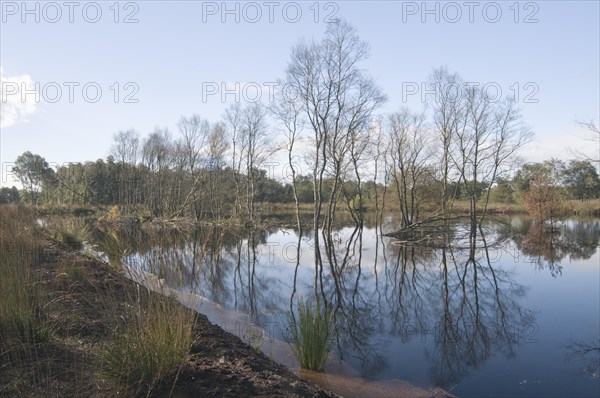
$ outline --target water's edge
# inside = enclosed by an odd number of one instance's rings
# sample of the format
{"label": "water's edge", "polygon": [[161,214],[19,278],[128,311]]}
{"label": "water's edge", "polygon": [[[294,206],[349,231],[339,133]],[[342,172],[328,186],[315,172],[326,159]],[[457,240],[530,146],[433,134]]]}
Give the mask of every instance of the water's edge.
{"label": "water's edge", "polygon": [[124,267],[126,276],[149,289],[159,293],[176,297],[180,303],[206,316],[209,321],[246,342],[249,334],[264,336],[260,340],[260,350],[273,361],[285,366],[302,379],[347,398],[378,397],[403,397],[410,398],[433,397],[453,397],[453,395],[437,387],[433,388],[420,387],[404,380],[370,381],[360,376],[358,371],[345,362],[333,359],[328,360],[323,373],[313,372],[301,369],[290,346],[285,342],[274,337],[271,332],[253,323],[248,315],[239,311],[229,310],[220,305],[197,294],[187,293],[176,290],[169,287],[155,275],[144,271]]}

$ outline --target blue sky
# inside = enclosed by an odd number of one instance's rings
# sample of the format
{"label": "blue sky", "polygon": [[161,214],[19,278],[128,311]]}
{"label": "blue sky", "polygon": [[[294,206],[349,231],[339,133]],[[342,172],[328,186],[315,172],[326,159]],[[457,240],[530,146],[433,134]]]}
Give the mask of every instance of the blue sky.
{"label": "blue sky", "polygon": [[[286,1],[228,2],[173,1],[95,2],[28,2],[24,11],[21,1],[1,1],[0,62],[2,69],[2,125],[0,133],[0,160],[3,164],[1,185],[13,185],[6,171],[17,156],[28,149],[43,156],[53,164],[91,160],[107,156],[114,132],[135,127],[144,136],[156,126],[168,127],[174,132],[178,118],[196,113],[216,123],[227,106],[221,99],[221,88],[238,86],[241,95],[255,96],[257,87],[262,88],[261,97],[268,102],[268,85],[283,76],[292,46],[302,38],[319,38],[325,33],[327,15],[345,18],[371,46],[371,56],[364,66],[390,98],[382,112],[391,112],[404,105],[416,110],[422,109],[421,88],[434,67],[444,66],[459,73],[465,80],[501,90],[504,95],[518,93],[524,119],[537,136],[520,154],[529,162],[553,157],[570,158],[569,148],[593,154],[600,150],[583,139],[587,133],[576,125],[576,119],[599,121],[600,103],[600,9],[598,1],[534,1],[416,2],[404,1],[290,2]],[[21,83],[34,86],[34,93],[22,97]],[[206,90],[217,87],[219,92],[213,95]],[[228,103],[235,101],[234,94],[227,95]],[[57,86],[63,95],[56,100]],[[69,97],[69,87],[73,89],[72,103]],[[417,86],[416,94],[406,91]]]}

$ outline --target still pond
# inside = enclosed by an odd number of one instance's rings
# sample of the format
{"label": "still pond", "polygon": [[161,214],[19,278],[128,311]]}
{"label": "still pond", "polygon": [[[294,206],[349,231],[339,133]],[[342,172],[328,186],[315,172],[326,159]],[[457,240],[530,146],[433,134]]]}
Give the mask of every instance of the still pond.
{"label": "still pond", "polygon": [[[319,244],[322,267],[315,267],[314,231],[306,230],[299,237],[294,228],[276,227],[258,230],[205,227],[190,233],[153,233],[137,229],[129,234],[137,244],[117,245],[122,254],[120,261],[131,271],[155,274],[171,288],[190,297],[202,297],[194,304],[213,321],[278,359],[276,344],[286,340],[287,315],[300,299],[311,300],[315,295],[337,306],[335,353],[325,371],[357,376],[380,384],[405,380],[417,385],[440,387],[458,396],[549,397],[600,396],[600,219],[574,219],[563,221],[553,234],[522,215],[487,222],[481,229],[474,244],[469,243],[466,224],[456,223],[446,244],[402,243],[381,234],[395,229],[394,219],[388,218],[380,225],[350,226],[337,229],[328,245]],[[115,249],[104,240],[105,253]]]}

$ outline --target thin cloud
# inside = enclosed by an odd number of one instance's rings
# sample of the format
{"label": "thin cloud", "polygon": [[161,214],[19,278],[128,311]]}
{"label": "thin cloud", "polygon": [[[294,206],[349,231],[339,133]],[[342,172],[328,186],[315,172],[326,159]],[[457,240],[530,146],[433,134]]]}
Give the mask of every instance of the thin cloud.
{"label": "thin cloud", "polygon": [[[28,121],[27,117],[36,111],[36,107],[35,96],[29,95],[25,98],[21,98],[20,91],[24,84],[27,89],[32,89],[34,85],[30,75],[9,76],[5,75],[3,68],[0,66],[0,96],[1,100],[0,113],[0,127],[5,128],[20,122]],[[16,93],[6,90],[10,87],[13,91],[16,83],[18,90]]]}

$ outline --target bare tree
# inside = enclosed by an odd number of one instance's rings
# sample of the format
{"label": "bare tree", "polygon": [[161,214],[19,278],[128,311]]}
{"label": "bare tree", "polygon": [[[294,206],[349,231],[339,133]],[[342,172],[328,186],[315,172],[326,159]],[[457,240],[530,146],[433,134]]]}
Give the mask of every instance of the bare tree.
{"label": "bare tree", "polygon": [[150,171],[158,172],[167,168],[172,164],[172,151],[173,145],[170,133],[166,128],[162,129],[157,127],[148,136],[144,141],[142,148],[142,157],[143,163],[147,166]]}
{"label": "bare tree", "polygon": [[271,113],[275,119],[283,124],[284,133],[287,139],[286,146],[288,158],[288,164],[291,173],[292,187],[296,210],[296,218],[298,233],[300,238],[302,234],[302,226],[300,218],[300,208],[297,189],[297,177],[298,171],[296,170],[294,148],[304,127],[304,121],[301,116],[302,108],[302,104],[293,99],[288,98],[280,95],[277,100],[270,108]]}
{"label": "bare tree", "polygon": [[149,180],[149,185],[146,189],[152,211],[157,216],[163,216],[166,208],[169,191],[167,176],[168,169],[172,164],[174,147],[168,129],[161,129],[157,127],[146,139],[143,144],[142,151],[142,161],[150,173]]}
{"label": "bare tree", "polygon": [[[521,122],[521,117],[514,104],[513,100],[509,98],[501,102],[491,100],[482,90],[471,86],[466,92],[464,110],[465,121],[457,133],[454,143],[454,150],[451,156],[454,164],[459,174],[462,185],[469,198],[472,236],[474,240],[478,224],[482,221],[486,214],[489,197],[489,190],[499,176],[514,166],[512,162],[516,151],[531,139],[532,134]],[[486,191],[483,209],[479,216],[477,204],[479,200]]]}
{"label": "bare tree", "polygon": [[482,176],[482,181],[487,181],[487,188],[482,215],[480,221],[481,222],[487,213],[487,208],[489,201],[491,190],[491,186],[496,182],[498,178],[513,170],[515,170],[520,160],[516,155],[517,150],[532,140],[533,136],[533,132],[523,124],[520,112],[512,98],[507,98],[496,105],[493,118],[493,124],[494,134],[491,160],[486,173]]}
{"label": "bare tree", "polygon": [[210,167],[222,167],[224,164],[224,160],[225,154],[229,148],[229,144],[227,140],[226,133],[226,129],[223,123],[215,123],[212,127],[208,136],[207,144],[208,150],[207,154],[209,159]]}
{"label": "bare tree", "polygon": [[246,209],[248,217],[248,221],[252,224],[254,223],[256,187],[256,175],[259,168],[272,148],[267,141],[266,120],[266,109],[261,103],[257,102],[256,103],[247,105],[243,110],[242,129],[242,146],[245,150],[244,154],[246,173]]}
{"label": "bare tree", "polygon": [[[292,56],[288,65],[286,86],[302,105],[302,109],[313,132],[313,146],[312,159],[315,211],[315,229],[321,228],[320,215],[323,204],[323,183],[326,176],[332,179],[332,195],[334,199],[340,192],[343,173],[348,164],[348,156],[352,148],[353,141],[369,127],[374,110],[382,104],[386,99],[374,82],[362,72],[359,64],[368,57],[368,45],[359,39],[354,28],[343,20],[329,25],[324,39],[320,42],[307,43],[302,41],[292,49]],[[330,218],[334,203],[330,201],[327,213]]]}
{"label": "bare tree", "polygon": [[222,123],[217,123],[212,128],[209,135],[207,145],[208,149],[207,158],[208,156],[207,168],[209,183],[209,190],[212,216],[213,220],[217,220],[221,218],[221,212],[224,198],[222,194],[222,190],[219,184],[223,179],[222,172],[225,154],[229,147],[226,135],[225,127]]}
{"label": "bare tree", "polygon": [[420,195],[427,182],[427,174],[429,173],[428,160],[432,157],[433,151],[430,138],[425,128],[425,116],[421,114],[414,114],[405,108],[400,111],[392,114],[388,118],[389,152],[391,160],[390,173],[393,179],[399,203],[403,226],[408,227],[418,220],[419,216],[420,204],[425,199]]}
{"label": "bare tree", "polygon": [[374,110],[385,102],[386,98],[370,78],[363,77],[357,81],[357,87],[350,87],[348,92],[339,94],[346,96],[346,100],[337,102],[341,109],[345,114],[337,128],[333,129],[333,140],[326,143],[331,156],[333,168],[331,174],[333,181],[332,195],[328,204],[325,227],[330,236],[335,218],[335,212],[339,191],[344,189],[344,181],[347,173],[350,169],[356,182],[356,195],[349,196],[345,193],[348,202],[352,201],[352,206],[347,206],[356,223],[362,225],[363,219],[362,182],[360,169],[363,165],[364,155],[373,143],[371,133],[374,121]]}
{"label": "bare tree", "polygon": [[489,150],[492,146],[493,131],[492,122],[492,103],[484,92],[472,86],[467,91],[465,98],[465,122],[456,137],[455,144],[454,163],[460,175],[463,186],[469,197],[472,226],[472,231],[475,232],[477,223],[477,202],[482,192],[482,187],[480,174],[484,169],[491,156]]}
{"label": "bare tree", "polygon": [[363,171],[366,167],[366,161],[372,160],[372,152],[371,150],[374,144],[372,133],[374,126],[361,126],[361,128],[353,130],[350,136],[349,160],[350,164],[356,184],[356,192],[348,195],[342,183],[342,189],[345,195],[348,209],[356,224],[362,226],[364,221],[364,213],[363,190],[362,186],[363,176],[367,177]]}
{"label": "bare tree", "polygon": [[585,140],[593,143],[593,148],[595,152],[592,156],[580,151],[573,151],[575,156],[580,159],[589,161],[597,164],[597,167],[600,167],[600,127],[594,121],[590,120],[591,121],[578,121],[578,124],[582,127],[588,130],[588,135]]}
{"label": "bare tree", "polygon": [[[385,209],[387,191],[390,179],[390,176],[388,164],[389,142],[383,131],[383,118],[379,118],[376,122],[374,130],[375,132],[373,141],[375,146],[374,151],[374,170],[373,177],[376,214],[376,222],[379,228],[379,232],[382,233],[383,216]],[[383,189],[381,193],[378,184],[379,173],[383,173]],[[381,166],[379,164],[383,162]]]}
{"label": "bare tree", "polygon": [[189,172],[191,180],[183,207],[185,208],[188,204],[193,204],[194,214],[198,221],[202,216],[202,202],[198,196],[198,192],[201,188],[202,184],[203,174],[201,168],[202,156],[202,152],[205,148],[210,129],[209,121],[202,119],[199,115],[195,114],[188,118],[182,116],[177,124],[180,137],[177,143],[178,151],[181,157],[182,172],[179,181],[180,187],[178,191],[181,196],[182,191],[181,186],[184,182],[185,172]]}
{"label": "bare tree", "polygon": [[[315,249],[319,247],[319,230],[330,231],[334,220],[336,200],[341,190],[343,179],[352,140],[368,127],[374,111],[387,99],[371,79],[365,75],[360,65],[368,56],[368,45],[358,37],[354,28],[345,21],[329,24],[324,38],[319,42],[308,43],[303,41],[293,47],[286,73],[286,86],[289,95],[294,96],[302,106],[302,110],[313,133],[311,158],[312,169],[314,207],[313,220]],[[327,205],[324,223],[321,214],[324,200],[323,189],[326,176],[332,180],[331,196]],[[315,297],[317,293],[317,274],[322,274],[322,262],[319,250],[315,250]]]}
{"label": "bare tree", "polygon": [[134,129],[123,131],[119,131],[113,135],[113,143],[110,150],[110,154],[114,157],[117,162],[120,162],[135,165],[138,159],[139,143],[139,135]]}
{"label": "bare tree", "polygon": [[210,130],[210,126],[209,121],[202,119],[199,115],[195,114],[188,118],[182,116],[178,122],[177,126],[180,136],[180,140],[181,148],[183,152],[185,165],[188,171],[194,174],[194,172],[199,166],[201,159],[201,153],[205,146]]}
{"label": "bare tree", "polygon": [[451,73],[445,68],[439,68],[434,70],[430,78],[430,84],[434,86],[435,100],[432,105],[433,115],[433,120],[439,142],[441,144],[440,161],[441,201],[441,205],[442,211],[445,216],[448,205],[448,185],[451,174],[451,145],[459,130],[465,122],[464,113],[464,102],[462,97],[463,81],[456,73]]}
{"label": "bare tree", "polygon": [[119,164],[119,186],[118,199],[120,203],[132,203],[139,199],[136,193],[140,190],[136,183],[135,168],[138,160],[139,148],[139,135],[134,129],[124,131],[119,131],[113,135],[113,143],[110,150],[110,155],[112,155]]}
{"label": "bare tree", "polygon": [[273,148],[268,139],[266,118],[267,110],[262,103],[257,102],[242,106],[238,103],[231,105],[226,111],[224,117],[224,126],[227,130],[231,140],[232,172],[234,177],[236,189],[235,210],[236,215],[242,215],[242,204],[243,202],[248,223],[254,224],[256,187],[256,176],[259,168]]}
{"label": "bare tree", "polygon": [[241,105],[238,103],[234,103],[227,108],[223,117],[224,123],[231,140],[232,173],[234,178],[236,191],[235,196],[235,214],[238,215],[241,213],[241,183],[240,179],[242,160],[242,154],[245,149],[240,141],[240,136],[242,128],[242,117],[243,117]]}

